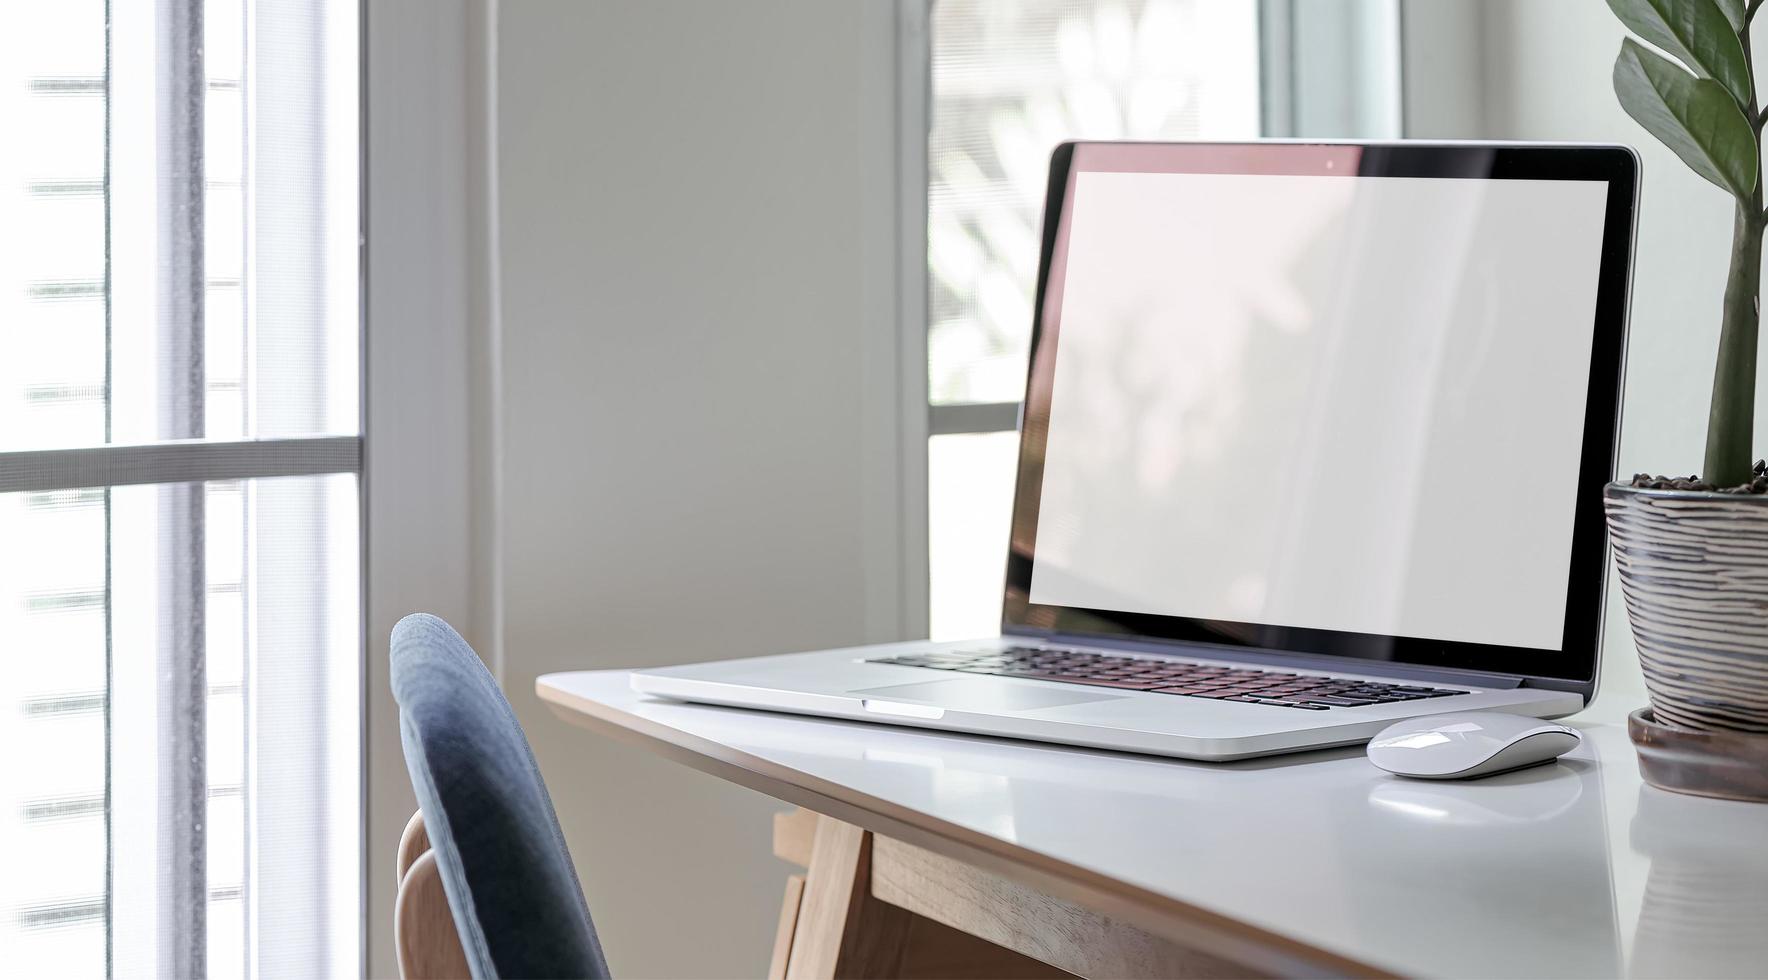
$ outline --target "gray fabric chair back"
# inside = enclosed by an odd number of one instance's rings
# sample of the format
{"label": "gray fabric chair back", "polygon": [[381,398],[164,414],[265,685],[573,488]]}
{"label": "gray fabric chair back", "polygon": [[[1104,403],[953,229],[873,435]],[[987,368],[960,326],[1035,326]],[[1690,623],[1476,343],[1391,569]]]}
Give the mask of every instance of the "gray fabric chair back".
{"label": "gray fabric chair back", "polygon": [[466,958],[475,978],[609,977],[606,963],[548,794],[524,734],[496,682],[469,645],[441,619],[424,613],[402,618],[391,635],[391,674],[406,762]]}

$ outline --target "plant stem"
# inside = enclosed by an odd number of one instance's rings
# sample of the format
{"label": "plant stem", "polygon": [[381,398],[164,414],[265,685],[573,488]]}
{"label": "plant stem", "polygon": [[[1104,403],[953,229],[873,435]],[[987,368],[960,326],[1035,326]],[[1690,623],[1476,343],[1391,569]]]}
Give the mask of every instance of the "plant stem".
{"label": "plant stem", "polygon": [[1753,201],[1737,203],[1731,263],[1723,303],[1722,325],[1711,402],[1703,474],[1706,481],[1720,488],[1750,481],[1759,324],[1758,301],[1764,224],[1760,201],[1760,182]]}
{"label": "plant stem", "polygon": [[[1749,198],[1737,200],[1731,259],[1722,310],[1722,324],[1713,383],[1703,469],[1704,479],[1718,488],[1748,483],[1752,475],[1753,418],[1755,399],[1760,312],[1760,283],[1764,224],[1762,168],[1759,161],[1757,182]],[[1754,81],[1752,36],[1747,25],[1740,35],[1748,76]],[[1743,108],[1752,120],[1768,117],[1768,112],[1758,111],[1759,98],[1752,87],[1749,105]],[[1754,0],[1747,11],[1746,24],[1763,0]]]}

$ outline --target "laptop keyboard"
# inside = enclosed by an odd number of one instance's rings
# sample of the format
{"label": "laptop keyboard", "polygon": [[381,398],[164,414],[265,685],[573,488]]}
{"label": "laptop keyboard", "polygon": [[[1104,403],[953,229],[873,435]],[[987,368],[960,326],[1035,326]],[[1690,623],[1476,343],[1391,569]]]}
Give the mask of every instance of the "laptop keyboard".
{"label": "laptop keyboard", "polygon": [[1186,663],[1044,647],[1011,647],[1003,651],[940,651],[877,659],[869,662],[980,674],[1030,678],[1081,685],[1268,705],[1314,711],[1461,695],[1467,691],[1334,678],[1219,665]]}

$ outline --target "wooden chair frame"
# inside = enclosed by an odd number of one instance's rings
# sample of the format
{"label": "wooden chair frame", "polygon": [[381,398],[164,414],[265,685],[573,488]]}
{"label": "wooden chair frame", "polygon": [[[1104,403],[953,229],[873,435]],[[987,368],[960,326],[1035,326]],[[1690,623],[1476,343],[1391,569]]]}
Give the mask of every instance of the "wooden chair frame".
{"label": "wooden chair frame", "polygon": [[421,811],[413,814],[402,834],[396,858],[397,892],[394,914],[394,939],[400,976],[406,980],[462,980],[471,974],[448,903],[436,857],[431,848]]}

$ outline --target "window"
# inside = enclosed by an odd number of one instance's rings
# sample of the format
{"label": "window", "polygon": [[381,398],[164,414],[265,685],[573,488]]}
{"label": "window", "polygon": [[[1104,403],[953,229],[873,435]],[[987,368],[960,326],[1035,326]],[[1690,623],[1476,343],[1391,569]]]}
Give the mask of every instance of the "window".
{"label": "window", "polygon": [[1017,447],[1016,414],[1023,391],[1041,227],[1039,222],[1050,150],[1063,139],[1235,139],[1261,135],[1260,4],[1203,0],[935,0],[931,16],[932,114],[928,151],[929,387],[932,436],[928,445],[930,634],[935,640],[987,635],[997,630]]}
{"label": "window", "polygon": [[354,0],[59,0],[18,7],[0,41],[0,209],[7,231],[0,258],[0,730],[10,766],[0,792],[0,937],[8,973],[33,976],[353,974],[360,971],[361,602],[359,544],[358,12]]}

